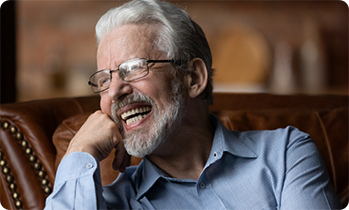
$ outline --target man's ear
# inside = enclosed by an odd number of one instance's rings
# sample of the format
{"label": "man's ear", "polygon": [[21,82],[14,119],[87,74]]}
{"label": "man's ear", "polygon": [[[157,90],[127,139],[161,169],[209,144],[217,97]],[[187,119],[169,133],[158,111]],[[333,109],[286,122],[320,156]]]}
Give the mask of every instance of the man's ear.
{"label": "man's ear", "polygon": [[190,74],[188,76],[188,94],[191,98],[195,98],[201,94],[205,89],[207,85],[208,75],[207,69],[205,64],[203,60],[199,58],[195,58],[189,63],[189,67],[191,70]]}

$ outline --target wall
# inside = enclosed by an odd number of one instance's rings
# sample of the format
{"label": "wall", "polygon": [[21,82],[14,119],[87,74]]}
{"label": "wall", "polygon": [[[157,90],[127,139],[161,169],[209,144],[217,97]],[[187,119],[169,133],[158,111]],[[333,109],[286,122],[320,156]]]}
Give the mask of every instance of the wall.
{"label": "wall", "polygon": [[[213,66],[217,71],[214,79],[215,91],[242,92],[268,92],[284,94],[295,93],[306,93],[317,94],[321,93],[342,94],[348,94],[348,6],[343,2],[337,1],[188,1],[171,1],[187,10],[191,16],[204,30],[212,50],[213,58]],[[98,20],[107,10],[120,4],[125,1],[18,1],[17,6],[17,101],[23,101],[46,98],[89,95],[91,92],[87,84],[88,78],[96,69],[96,45],[94,35],[94,27]]]}

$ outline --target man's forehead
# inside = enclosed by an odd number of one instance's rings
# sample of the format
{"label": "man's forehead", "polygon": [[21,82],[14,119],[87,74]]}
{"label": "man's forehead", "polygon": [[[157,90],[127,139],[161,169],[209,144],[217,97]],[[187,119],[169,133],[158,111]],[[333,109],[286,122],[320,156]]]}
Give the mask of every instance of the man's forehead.
{"label": "man's forehead", "polygon": [[113,60],[119,64],[129,59],[136,58],[148,58],[152,56],[156,52],[155,47],[153,41],[156,34],[156,27],[149,25],[142,24],[140,25],[132,24],[128,24],[114,29],[108,33],[102,38],[98,48],[97,56],[98,64],[106,60],[109,61]]}
{"label": "man's forehead", "polygon": [[154,25],[136,24],[128,24],[115,28],[106,34],[101,40],[100,45],[102,44],[113,45],[120,45],[120,47],[128,45],[141,45],[146,46],[152,44],[152,39],[153,41],[156,36],[157,29]]}

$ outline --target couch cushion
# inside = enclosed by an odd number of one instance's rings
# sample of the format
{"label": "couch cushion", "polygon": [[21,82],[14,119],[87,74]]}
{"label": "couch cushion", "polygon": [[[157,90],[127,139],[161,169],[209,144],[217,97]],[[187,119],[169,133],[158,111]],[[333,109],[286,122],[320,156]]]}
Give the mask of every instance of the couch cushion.
{"label": "couch cushion", "polygon": [[348,134],[349,123],[348,116],[349,118],[348,107],[343,107],[327,112],[319,112],[319,116],[321,120],[324,129],[324,133],[327,137],[326,145],[332,157],[331,159],[333,166],[334,179],[335,187],[340,198],[342,203],[346,205],[348,204],[348,193],[349,189],[348,185],[349,179],[348,181],[349,173],[348,175],[349,167],[348,155],[349,147],[349,132]]}

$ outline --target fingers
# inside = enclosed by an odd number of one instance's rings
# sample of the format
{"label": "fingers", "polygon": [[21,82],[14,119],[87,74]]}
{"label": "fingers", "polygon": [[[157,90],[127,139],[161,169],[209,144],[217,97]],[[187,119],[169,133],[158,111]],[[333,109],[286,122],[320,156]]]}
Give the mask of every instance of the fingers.
{"label": "fingers", "polygon": [[126,151],[124,148],[123,143],[121,143],[120,148],[116,148],[114,161],[113,162],[113,169],[115,170],[119,170],[120,172],[124,172],[127,166],[128,167],[130,164],[130,156]]}
{"label": "fingers", "polygon": [[97,111],[90,116],[71,141],[66,153],[66,155],[72,152],[77,151],[86,152],[97,158],[100,162],[101,161],[106,158],[111,152],[114,147],[115,149],[115,157],[113,163],[113,168],[122,172],[130,165],[130,156],[125,150],[122,137],[116,124],[110,117],[109,115],[105,114],[101,111]]}
{"label": "fingers", "polygon": [[100,111],[97,111],[91,115],[77,133],[71,141],[67,151],[66,155],[72,152],[77,151],[85,152],[89,153],[101,161],[109,155],[113,148],[121,142],[122,144],[122,138],[118,128],[116,124],[112,121],[108,115]]}

